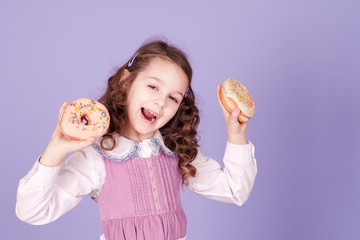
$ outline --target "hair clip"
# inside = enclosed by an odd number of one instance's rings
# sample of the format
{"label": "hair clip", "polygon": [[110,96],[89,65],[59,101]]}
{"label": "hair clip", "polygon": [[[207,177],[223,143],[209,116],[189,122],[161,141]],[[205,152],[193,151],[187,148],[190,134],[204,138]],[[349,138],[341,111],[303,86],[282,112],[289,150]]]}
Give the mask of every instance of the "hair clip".
{"label": "hair clip", "polygon": [[129,63],[128,62],[128,67],[132,66],[133,63],[136,57],[139,53],[138,51]]}

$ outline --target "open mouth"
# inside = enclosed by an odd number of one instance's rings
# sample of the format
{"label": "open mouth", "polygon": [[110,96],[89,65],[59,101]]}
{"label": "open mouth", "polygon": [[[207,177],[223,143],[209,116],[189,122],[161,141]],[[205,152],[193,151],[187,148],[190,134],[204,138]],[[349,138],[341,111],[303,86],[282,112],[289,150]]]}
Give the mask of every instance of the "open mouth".
{"label": "open mouth", "polygon": [[158,117],[158,115],[149,110],[150,109],[141,108],[142,115],[143,115],[145,119],[151,122],[154,122]]}

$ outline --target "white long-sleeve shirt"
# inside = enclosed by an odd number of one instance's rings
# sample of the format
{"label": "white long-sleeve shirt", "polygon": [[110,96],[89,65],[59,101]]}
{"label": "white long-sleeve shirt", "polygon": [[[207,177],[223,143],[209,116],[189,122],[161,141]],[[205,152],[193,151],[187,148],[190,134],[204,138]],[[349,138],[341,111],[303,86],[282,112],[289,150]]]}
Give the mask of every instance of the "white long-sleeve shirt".
{"label": "white long-sleeve shirt", "polygon": [[[57,219],[77,205],[85,194],[95,198],[100,194],[106,174],[103,160],[103,156],[114,161],[125,161],[132,156],[149,157],[156,155],[160,150],[171,153],[164,143],[161,135],[158,130],[153,138],[139,142],[133,141],[120,136],[116,136],[116,147],[111,151],[104,152],[99,149],[99,139],[93,145],[75,153],[69,157],[62,166],[54,167],[48,167],[41,164],[37,161],[27,175],[21,179],[18,187],[16,209],[16,214],[21,220],[31,224],[39,225],[48,223]],[[192,164],[197,170],[196,176],[189,179],[188,188],[192,191],[204,197],[220,201],[241,205],[248,199],[256,177],[257,169],[253,144],[237,145],[227,142],[223,160],[224,164],[224,170],[217,161],[202,155],[200,151]]]}

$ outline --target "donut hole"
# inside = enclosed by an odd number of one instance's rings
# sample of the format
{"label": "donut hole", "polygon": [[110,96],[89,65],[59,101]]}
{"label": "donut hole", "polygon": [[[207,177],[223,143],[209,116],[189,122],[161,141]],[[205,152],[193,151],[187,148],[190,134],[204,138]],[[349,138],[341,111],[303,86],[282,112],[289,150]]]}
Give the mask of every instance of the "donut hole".
{"label": "donut hole", "polygon": [[90,124],[90,120],[88,116],[87,115],[83,115],[82,117],[81,115],[81,123],[84,125],[89,125]]}

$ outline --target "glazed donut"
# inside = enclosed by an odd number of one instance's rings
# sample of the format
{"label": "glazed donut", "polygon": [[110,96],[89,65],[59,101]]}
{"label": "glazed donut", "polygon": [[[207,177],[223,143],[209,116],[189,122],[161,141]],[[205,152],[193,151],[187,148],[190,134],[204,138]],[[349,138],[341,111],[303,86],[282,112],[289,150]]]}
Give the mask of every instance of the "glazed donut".
{"label": "glazed donut", "polygon": [[220,92],[220,99],[224,106],[226,110],[230,113],[232,112],[233,108],[237,107],[240,111],[240,116],[239,114],[238,120],[243,123],[248,121],[255,113],[255,104],[251,96],[246,87],[234,79],[230,78],[223,82]]}
{"label": "glazed donut", "polygon": [[110,116],[105,106],[97,101],[86,98],[81,98],[72,102],[67,105],[59,119],[60,121],[60,129],[62,133],[72,139],[79,140],[84,140],[91,137],[99,137],[106,133],[110,123]]}

